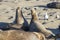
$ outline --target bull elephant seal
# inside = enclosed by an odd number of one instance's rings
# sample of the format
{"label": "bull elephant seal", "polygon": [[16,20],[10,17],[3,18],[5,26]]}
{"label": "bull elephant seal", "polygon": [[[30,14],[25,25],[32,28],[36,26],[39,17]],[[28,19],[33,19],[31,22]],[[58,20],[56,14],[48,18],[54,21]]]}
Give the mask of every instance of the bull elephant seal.
{"label": "bull elephant seal", "polygon": [[7,31],[0,31],[0,40],[45,40],[45,36],[41,33],[33,32],[27,32],[20,30],[9,30]]}
{"label": "bull elephant seal", "polygon": [[10,28],[14,28],[19,29],[23,26],[24,20],[22,16],[21,9],[20,7],[17,7],[16,12],[16,16],[15,23],[10,23],[9,26]]}
{"label": "bull elephant seal", "polygon": [[[35,25],[35,26],[32,26],[30,27],[30,31],[35,31],[36,29],[38,29],[38,32],[42,32],[47,37],[51,36],[52,34],[54,36],[56,35],[52,31],[46,29],[45,26],[40,23],[40,21],[38,20],[38,18],[36,14],[38,13],[35,11],[35,9],[33,9],[31,10],[32,13],[31,14],[32,14],[32,19],[30,25]],[[36,26],[36,27],[35,27]]]}

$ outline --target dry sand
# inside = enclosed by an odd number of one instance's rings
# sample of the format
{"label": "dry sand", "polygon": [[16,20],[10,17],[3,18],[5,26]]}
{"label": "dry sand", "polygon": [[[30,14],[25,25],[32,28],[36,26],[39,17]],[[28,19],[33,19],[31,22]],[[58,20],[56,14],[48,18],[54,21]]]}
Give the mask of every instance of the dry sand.
{"label": "dry sand", "polygon": [[[53,2],[54,0],[28,0],[26,1],[26,0],[3,0],[2,1],[0,0],[0,26],[2,26],[1,23],[12,23],[15,20],[15,14],[17,13],[15,11],[16,11],[16,9],[19,6],[22,8],[23,14],[26,19],[30,23],[30,20],[31,20],[31,11],[30,10],[31,8],[33,8],[33,7],[36,8],[37,13],[38,17],[40,20],[41,23],[46,22],[46,24],[43,25],[47,28],[49,28],[49,30],[53,31],[56,34],[56,33],[59,33],[59,30],[57,29],[58,28],[58,26],[60,24],[60,20],[58,20],[56,18],[57,13],[60,16],[60,9],[51,9],[51,8],[48,8],[46,7],[46,4],[50,3],[50,2]],[[49,16],[49,19],[44,21],[43,19],[44,19],[44,14],[47,12]],[[56,1],[56,0],[55,1]],[[59,0],[58,0],[59,1]],[[52,15],[52,16],[51,16]]]}

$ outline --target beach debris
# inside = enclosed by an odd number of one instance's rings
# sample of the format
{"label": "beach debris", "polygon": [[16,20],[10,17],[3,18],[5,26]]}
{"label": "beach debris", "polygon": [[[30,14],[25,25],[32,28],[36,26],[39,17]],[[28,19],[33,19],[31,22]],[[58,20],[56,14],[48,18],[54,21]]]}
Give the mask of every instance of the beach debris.
{"label": "beach debris", "polygon": [[44,16],[44,20],[48,20],[49,17],[48,16],[47,11]]}
{"label": "beach debris", "polygon": [[58,15],[55,16],[57,17],[55,18],[60,19],[60,16]]}

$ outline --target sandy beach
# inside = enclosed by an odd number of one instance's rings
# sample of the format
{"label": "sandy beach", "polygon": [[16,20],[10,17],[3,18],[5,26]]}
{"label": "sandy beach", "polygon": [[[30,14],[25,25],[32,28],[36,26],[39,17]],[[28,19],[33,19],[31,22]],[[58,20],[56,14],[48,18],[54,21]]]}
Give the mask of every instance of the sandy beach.
{"label": "sandy beach", "polygon": [[[4,26],[2,24],[4,24],[5,27],[6,24],[3,23],[7,23],[13,23],[15,19],[16,11],[16,9],[19,5],[22,9],[22,11],[24,16],[28,22],[29,23],[30,23],[31,17],[31,10],[30,12],[31,8],[36,8],[36,11],[41,24],[42,24],[47,28],[53,32],[55,34],[60,33],[59,29],[58,31],[58,27],[60,24],[60,19],[59,21],[56,17],[56,15],[59,15],[60,17],[60,9],[49,8],[48,9],[46,5],[49,3],[53,2],[53,0],[52,1],[50,0],[0,0],[0,26]],[[48,20],[44,20],[44,15],[47,11],[49,17]],[[44,24],[42,23],[47,22]],[[58,0],[58,1],[59,1],[60,0]],[[58,39],[57,38],[57,40],[58,40]],[[60,40],[60,39],[59,38],[59,40]]]}

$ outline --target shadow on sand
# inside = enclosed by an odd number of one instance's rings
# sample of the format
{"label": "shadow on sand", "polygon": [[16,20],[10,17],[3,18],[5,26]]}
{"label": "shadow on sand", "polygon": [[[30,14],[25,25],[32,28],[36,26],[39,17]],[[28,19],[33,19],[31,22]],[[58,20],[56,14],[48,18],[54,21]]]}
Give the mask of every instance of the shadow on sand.
{"label": "shadow on sand", "polygon": [[55,34],[60,34],[60,32],[58,28],[54,29],[46,28],[49,30],[50,30]]}

